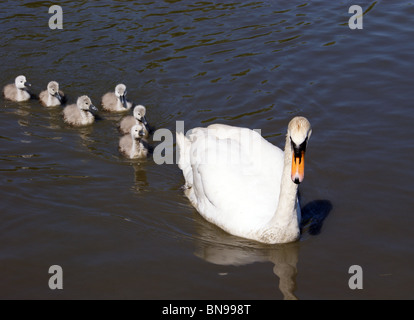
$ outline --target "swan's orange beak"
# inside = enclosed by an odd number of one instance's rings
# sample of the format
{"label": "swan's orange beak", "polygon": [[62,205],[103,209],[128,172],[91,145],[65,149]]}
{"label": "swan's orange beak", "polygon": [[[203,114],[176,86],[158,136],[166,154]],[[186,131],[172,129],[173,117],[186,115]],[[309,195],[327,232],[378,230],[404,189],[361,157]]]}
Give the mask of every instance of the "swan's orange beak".
{"label": "swan's orange beak", "polygon": [[291,178],[294,183],[298,184],[302,182],[304,178],[305,158],[305,152],[306,151],[302,150],[298,152],[293,151],[292,154],[292,161]]}

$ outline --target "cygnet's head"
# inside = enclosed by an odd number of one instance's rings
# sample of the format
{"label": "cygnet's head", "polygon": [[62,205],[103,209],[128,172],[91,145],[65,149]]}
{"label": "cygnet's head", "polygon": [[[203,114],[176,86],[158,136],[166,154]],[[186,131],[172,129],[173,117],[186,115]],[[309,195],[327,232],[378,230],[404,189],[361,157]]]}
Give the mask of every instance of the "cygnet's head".
{"label": "cygnet's head", "polygon": [[49,94],[61,100],[61,97],[59,93],[59,85],[56,81],[52,81],[48,83],[47,89]]}
{"label": "cygnet's head", "polygon": [[145,117],[146,112],[146,108],[142,105],[136,105],[134,108],[133,114],[134,118],[140,122],[141,122],[145,125],[147,125],[147,121]]}
{"label": "cygnet's head", "polygon": [[127,95],[126,86],[123,84],[118,84],[115,88],[115,94],[120,100],[125,109],[129,108],[127,106],[126,93]]}
{"label": "cygnet's head", "polygon": [[16,88],[21,89],[26,89],[28,85],[29,86],[32,86],[26,81],[26,77],[23,75],[19,75],[21,76],[16,77],[15,82]]}
{"label": "cygnet's head", "polygon": [[304,178],[305,153],[308,142],[312,132],[311,126],[309,122],[306,118],[302,117],[294,117],[290,122],[288,126],[288,136],[290,140],[292,156],[292,161],[291,178],[294,183],[298,184],[302,182]]}
{"label": "cygnet's head", "polygon": [[93,113],[98,112],[98,109],[92,104],[91,99],[87,96],[86,95],[79,97],[77,100],[77,104],[78,108],[86,112],[87,111]]}
{"label": "cygnet's head", "polygon": [[125,96],[126,94],[126,86],[123,84],[118,84],[115,88],[115,95],[118,97]]}
{"label": "cygnet's head", "polygon": [[138,140],[144,136],[145,135],[144,128],[141,124],[135,124],[131,129],[131,134],[132,138]]}

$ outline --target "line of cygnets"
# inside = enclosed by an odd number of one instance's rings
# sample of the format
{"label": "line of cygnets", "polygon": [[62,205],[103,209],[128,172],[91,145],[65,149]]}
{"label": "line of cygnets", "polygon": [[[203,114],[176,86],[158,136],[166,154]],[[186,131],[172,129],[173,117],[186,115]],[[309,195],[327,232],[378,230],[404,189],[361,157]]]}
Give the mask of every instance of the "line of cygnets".
{"label": "line of cygnets", "polygon": [[[126,112],[133,109],[133,115],[126,116],[121,121],[119,125],[119,130],[123,135],[119,141],[119,151],[126,157],[130,159],[145,158],[149,152],[149,145],[147,141],[150,131],[148,123],[146,119],[146,108],[142,105],[135,105],[125,97],[127,93],[125,84],[118,84],[115,88],[115,92],[109,92],[103,95],[102,100],[102,107],[105,111],[114,112]],[[21,102],[36,98],[46,107],[51,107],[64,106],[63,113],[64,122],[72,126],[86,126],[94,123],[96,114],[98,110],[92,103],[91,99],[85,95],[78,97],[76,104],[66,105],[66,97],[63,91],[59,90],[59,84],[55,81],[48,82],[47,90],[42,91],[37,97],[29,91],[30,85],[27,81],[25,76],[21,75],[15,78],[15,82],[5,86],[3,90],[4,97],[9,100],[17,102]]]}

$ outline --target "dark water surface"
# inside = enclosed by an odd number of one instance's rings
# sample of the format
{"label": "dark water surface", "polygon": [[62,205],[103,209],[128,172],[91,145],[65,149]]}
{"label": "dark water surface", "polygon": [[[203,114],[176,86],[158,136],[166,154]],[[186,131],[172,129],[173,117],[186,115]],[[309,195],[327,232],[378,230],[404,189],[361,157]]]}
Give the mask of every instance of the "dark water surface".
{"label": "dark water surface", "polygon": [[[175,131],[177,119],[185,121],[185,130],[218,122],[261,129],[262,135],[279,147],[283,147],[287,123],[295,115],[305,115],[313,125],[313,134],[308,149],[306,178],[301,187],[302,203],[311,219],[297,244],[267,246],[230,236],[203,220],[184,197],[181,187],[185,181],[176,164],[157,165],[152,161],[127,161],[119,155],[117,124],[122,116],[101,112],[102,119],[89,128],[73,129],[63,123],[60,109],[45,109],[35,100],[23,103],[13,103],[0,98],[0,299],[39,299],[279,299],[296,297],[300,299],[413,299],[414,238],[412,234],[414,194],[413,139],[414,4],[409,1],[367,1],[361,4],[365,12],[362,30],[350,30],[348,25],[350,1],[259,1],[255,2],[175,1],[58,1],[63,10],[63,30],[49,30],[49,1],[0,1],[0,55],[1,87],[13,81],[17,75],[24,74],[38,94],[50,80],[58,81],[72,103],[79,95],[88,94],[96,106],[100,107],[100,97],[121,81],[127,85],[130,99],[147,107],[148,119],[157,127]],[[63,269],[64,290],[49,290],[50,265],[60,265]],[[363,290],[351,290],[348,284],[352,264],[363,268]]]}

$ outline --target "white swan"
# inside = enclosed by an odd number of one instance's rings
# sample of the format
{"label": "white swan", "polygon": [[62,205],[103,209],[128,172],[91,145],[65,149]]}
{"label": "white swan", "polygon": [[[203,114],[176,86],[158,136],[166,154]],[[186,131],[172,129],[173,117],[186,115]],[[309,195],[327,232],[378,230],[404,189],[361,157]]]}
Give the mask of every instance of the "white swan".
{"label": "white swan", "polygon": [[185,136],[182,132],[177,132],[177,144],[179,151],[179,167],[183,172],[186,183],[186,195],[192,204],[204,218],[231,234],[269,244],[293,242],[300,237],[300,207],[297,196],[298,184],[304,179],[304,154],[312,131],[309,121],[303,117],[295,117],[289,122],[284,152],[264,139],[256,132],[249,129],[217,124],[204,128],[195,128]]}

